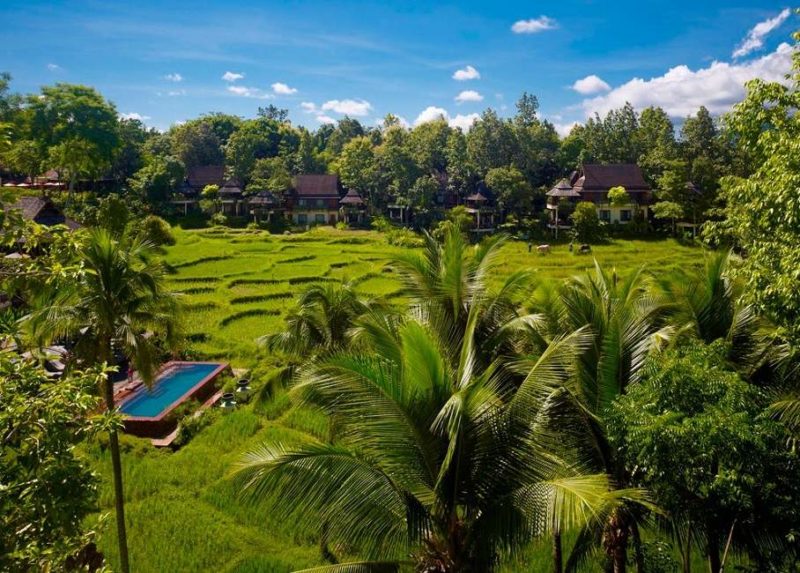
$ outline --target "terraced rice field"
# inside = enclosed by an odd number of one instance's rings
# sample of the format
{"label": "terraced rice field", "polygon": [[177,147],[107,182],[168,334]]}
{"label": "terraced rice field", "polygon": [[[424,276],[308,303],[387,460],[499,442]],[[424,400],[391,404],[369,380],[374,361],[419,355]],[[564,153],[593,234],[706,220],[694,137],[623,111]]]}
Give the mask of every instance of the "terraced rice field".
{"label": "terraced rice field", "polygon": [[[316,411],[291,405],[287,395],[281,391],[267,403],[257,407],[250,405],[222,416],[176,452],[156,450],[145,440],[123,436],[123,459],[127,520],[132,569],[141,573],[212,571],[231,573],[281,573],[323,564],[314,534],[298,530],[291,521],[262,507],[249,505],[237,497],[237,487],[229,478],[231,469],[243,453],[266,441],[290,444],[313,437],[324,440],[328,434],[327,419]],[[189,351],[201,357],[221,357],[240,367],[262,368],[273,360],[255,344],[256,337],[280,331],[285,315],[302,289],[315,282],[353,280],[364,295],[394,297],[401,304],[398,281],[384,269],[389,256],[402,250],[389,246],[379,233],[320,230],[300,235],[274,236],[261,232],[224,230],[176,231],[177,245],[169,248],[166,257],[173,270],[169,286],[183,293],[188,307],[185,323],[191,341]],[[550,255],[529,254],[525,243],[511,241],[503,247],[499,270],[490,279],[496,282],[519,268],[533,268],[541,280],[561,279],[591,268],[594,258],[623,274],[644,263],[656,273],[702,264],[703,254],[699,248],[683,247],[672,241],[619,241],[596,247],[592,257],[570,253],[566,245],[555,245]],[[109,514],[98,544],[114,569],[118,564],[113,512],[110,460],[105,450],[94,445],[86,453],[101,476],[100,499],[102,511]],[[548,542],[536,542],[517,562],[504,565],[501,573],[549,570],[551,557]],[[600,573],[600,566],[592,563],[582,571]]]}
{"label": "terraced rice field", "polygon": [[[207,358],[223,358],[249,363],[257,350],[255,340],[260,336],[276,332],[282,327],[284,317],[299,293],[311,283],[352,281],[365,296],[381,296],[397,300],[401,298],[400,285],[385,266],[389,257],[405,249],[389,246],[381,234],[370,232],[341,231],[325,228],[298,235],[271,235],[265,232],[223,229],[192,231],[177,231],[178,244],[168,250],[167,260],[174,270],[169,283],[175,290],[184,294],[187,308],[187,332],[193,352]],[[529,251],[525,242],[512,241],[504,245],[498,271],[491,280],[497,283],[505,276],[521,268],[532,268],[541,280],[563,279],[591,268],[595,258],[603,265],[625,273],[643,264],[658,273],[703,263],[701,249],[682,246],[672,240],[652,241],[630,241],[624,240],[594,247],[592,256],[570,253],[566,245],[556,245],[548,256]]]}

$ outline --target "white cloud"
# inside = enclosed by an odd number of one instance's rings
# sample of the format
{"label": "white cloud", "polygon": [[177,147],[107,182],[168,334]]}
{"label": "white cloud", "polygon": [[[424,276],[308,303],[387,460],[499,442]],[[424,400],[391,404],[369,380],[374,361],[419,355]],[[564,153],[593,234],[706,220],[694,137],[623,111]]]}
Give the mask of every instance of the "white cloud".
{"label": "white cloud", "polygon": [[762,48],[764,44],[764,38],[788,19],[791,13],[790,9],[786,8],[773,18],[760,22],[753,27],[739,46],[732,54],[732,58],[739,58],[747,55],[754,51]]}
{"label": "white cloud", "polygon": [[182,89],[178,90],[175,90],[169,91],[168,90],[167,95],[173,97],[178,96],[182,96],[186,94],[186,90]]}
{"label": "white cloud", "polygon": [[269,99],[273,97],[272,95],[258,88],[241,86],[228,86],[227,91],[235,95],[242,97],[261,99]]}
{"label": "white cloud", "polygon": [[298,89],[289,87],[287,84],[280,82],[275,83],[271,84],[272,89],[275,94],[284,95],[291,95],[297,93]]}
{"label": "white cloud", "polygon": [[317,111],[317,107],[315,103],[311,102],[301,102],[300,106],[305,113],[316,113]]}
{"label": "white cloud", "polygon": [[164,79],[177,83],[183,81],[184,78],[183,78],[181,74],[177,73],[172,73],[164,76]]}
{"label": "white cloud", "polygon": [[533,34],[548,30],[555,29],[557,26],[557,22],[553,19],[543,15],[538,18],[534,18],[526,20],[519,20],[512,25],[511,29],[514,33],[521,34]]}
{"label": "white cloud", "polygon": [[143,115],[136,112],[131,112],[129,113],[120,113],[119,116],[121,119],[130,120],[136,120],[143,121],[151,119],[150,116]]}
{"label": "white cloud", "polygon": [[242,79],[246,76],[242,73],[232,72],[227,70],[222,77],[223,80],[229,82],[234,82],[238,80]]}
{"label": "white cloud", "polygon": [[661,76],[646,80],[635,78],[601,96],[583,100],[582,106],[587,116],[597,113],[604,114],[629,102],[638,110],[650,106],[661,106],[671,117],[685,117],[696,112],[701,105],[707,107],[711,113],[718,114],[728,111],[733,104],[741,100],[745,95],[744,83],[757,77],[766,81],[786,83],[785,75],[791,70],[793,47],[784,42],[775,51],[760,58],[740,64],[713,61],[708,67],[694,71],[685,65],[676,66]]}
{"label": "white cloud", "polygon": [[449,120],[449,113],[443,108],[433,106],[429,106],[423,110],[414,121],[414,126],[424,123],[441,119]]}
{"label": "white cloud", "polygon": [[457,103],[470,102],[479,102],[484,99],[482,95],[478,92],[474,90],[465,90],[461,92],[454,98]]}
{"label": "white cloud", "polygon": [[574,82],[572,89],[581,94],[588,95],[609,90],[612,88],[606,82],[596,75],[592,74]]}
{"label": "white cloud", "polygon": [[469,131],[475,121],[480,117],[478,113],[473,113],[464,115],[459,114],[449,120],[448,123],[450,127],[457,128],[461,128],[464,132]]}
{"label": "white cloud", "polygon": [[344,100],[330,100],[322,104],[321,109],[323,111],[332,111],[340,114],[352,116],[367,116],[372,109],[372,105],[367,100],[358,100],[346,99]]}
{"label": "white cloud", "polygon": [[458,81],[466,81],[471,80],[480,79],[480,74],[477,69],[470,65],[468,65],[464,68],[460,69],[453,73],[452,78]]}
{"label": "white cloud", "polygon": [[466,115],[459,114],[451,118],[447,110],[443,108],[434,106],[427,106],[418,116],[414,122],[415,126],[425,123],[438,120],[443,119],[453,128],[460,128],[466,132],[471,128],[474,121],[480,117],[477,113],[466,114]]}
{"label": "white cloud", "polygon": [[565,123],[554,122],[553,125],[558,134],[562,137],[567,136],[576,125],[580,125],[580,123],[576,121]]}
{"label": "white cloud", "polygon": [[51,71],[58,71],[62,70],[61,66],[58,65],[54,63],[48,63],[47,65],[47,69]]}
{"label": "white cloud", "polygon": [[317,121],[321,123],[322,124],[335,124],[336,120],[333,118],[324,114],[318,114],[316,117]]}

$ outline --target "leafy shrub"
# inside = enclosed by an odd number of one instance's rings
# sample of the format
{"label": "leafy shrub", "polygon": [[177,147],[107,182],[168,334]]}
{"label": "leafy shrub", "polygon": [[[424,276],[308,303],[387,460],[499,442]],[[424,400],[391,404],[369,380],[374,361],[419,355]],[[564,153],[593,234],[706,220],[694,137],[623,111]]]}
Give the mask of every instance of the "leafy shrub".
{"label": "leafy shrub", "polygon": [[210,223],[214,226],[224,226],[227,224],[228,220],[227,216],[220,212],[221,213],[214,213],[210,219]]}
{"label": "leafy shrub", "polygon": [[604,229],[598,217],[597,210],[593,203],[584,201],[578,203],[571,217],[573,224],[573,232],[576,240],[583,243],[589,243],[596,242],[602,239],[604,235]]}
{"label": "leafy shrub", "polygon": [[170,225],[163,219],[155,215],[149,215],[141,222],[141,234],[157,246],[170,245],[174,245],[176,241],[172,233]]}
{"label": "leafy shrub", "polygon": [[213,423],[219,417],[219,410],[212,408],[200,411],[197,415],[189,415],[182,418],[178,425],[178,434],[173,444],[176,447],[180,447],[186,444],[203,429]]}

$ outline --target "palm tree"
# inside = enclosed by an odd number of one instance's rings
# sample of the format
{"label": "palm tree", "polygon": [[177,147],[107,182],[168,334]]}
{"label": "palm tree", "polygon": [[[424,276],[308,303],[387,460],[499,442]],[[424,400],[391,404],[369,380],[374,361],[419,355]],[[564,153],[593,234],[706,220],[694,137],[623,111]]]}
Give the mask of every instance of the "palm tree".
{"label": "palm tree", "polygon": [[306,359],[315,354],[331,353],[344,349],[350,340],[350,332],[358,318],[368,312],[377,303],[359,297],[352,283],[334,284],[329,283],[320,285],[312,285],[301,294],[295,308],[291,310],[285,320],[286,326],[282,332],[262,337],[260,341],[272,352],[278,351]]}
{"label": "palm tree", "polygon": [[502,281],[497,289],[491,289],[489,283],[501,260],[500,249],[508,238],[501,235],[489,238],[474,247],[467,245],[461,231],[455,226],[447,226],[441,243],[431,235],[425,233],[425,244],[421,253],[412,252],[399,254],[388,263],[403,284],[405,293],[411,300],[412,313],[420,315],[429,323],[436,325],[436,331],[444,347],[451,348],[451,356],[458,356],[471,310],[479,302],[482,309],[474,329],[476,361],[484,367],[499,356],[516,354],[520,350],[515,344],[517,331],[529,321],[535,320],[535,316],[521,316],[518,312],[518,299],[528,293],[532,274],[528,271],[516,271]]}
{"label": "palm tree", "polygon": [[586,475],[579,466],[567,462],[538,430],[537,417],[541,405],[574,370],[574,355],[590,342],[583,330],[556,339],[540,354],[516,364],[527,372],[516,389],[508,389],[499,360],[480,368],[475,350],[475,330],[488,299],[478,299],[469,311],[456,361],[452,360],[452,345],[443,343],[436,324],[415,317],[396,327],[396,336],[383,336],[373,347],[383,349],[331,354],[305,367],[290,394],[301,402],[321,409],[341,423],[340,438],[332,444],[313,441],[290,447],[277,443],[265,444],[244,456],[234,473],[246,498],[255,502],[269,501],[276,510],[311,531],[324,522],[327,538],[362,553],[366,561],[318,568],[325,571],[395,571],[404,566],[431,573],[493,571],[503,556],[513,556],[535,536],[549,529],[565,530],[608,513],[614,501],[637,492],[611,492],[605,475]]}
{"label": "palm tree", "polygon": [[[529,339],[537,345],[580,328],[587,328],[592,340],[580,354],[576,371],[548,401],[541,414],[545,424],[565,446],[574,449],[593,471],[610,475],[612,487],[627,488],[629,481],[622,462],[609,443],[604,415],[614,399],[626,391],[627,386],[636,381],[648,353],[672,332],[670,328],[658,328],[664,312],[664,302],[652,293],[642,268],[623,279],[604,270],[596,261],[594,272],[571,279],[560,289],[544,289],[535,300],[533,309],[542,319],[530,323]],[[627,503],[617,507],[603,524],[593,522],[583,529],[566,564],[567,570],[574,570],[590,549],[600,543],[604,546],[615,573],[625,571],[628,542],[632,537],[640,570],[642,557],[638,552],[639,538],[638,522],[642,510],[637,504]]]}
{"label": "palm tree", "polygon": [[[157,370],[160,352],[155,334],[162,335],[167,344],[174,348],[177,341],[178,299],[165,288],[163,266],[152,258],[154,246],[138,237],[125,242],[114,239],[105,229],[91,231],[78,253],[78,262],[83,270],[65,281],[60,281],[33,301],[33,312],[24,319],[34,338],[41,344],[54,339],[67,339],[75,341],[75,354],[78,360],[91,364],[113,364],[115,351],[121,351],[134,366],[145,383],[152,383]],[[121,460],[116,428],[109,429],[121,570],[126,573],[129,569],[125,523]],[[107,379],[102,390],[108,412],[115,409],[113,383]]]}
{"label": "palm tree", "polygon": [[750,304],[742,302],[742,287],[729,274],[732,256],[729,250],[708,255],[704,267],[700,271],[687,273],[682,271],[667,276],[661,280],[661,286],[667,298],[671,300],[668,319],[672,324],[707,344],[722,339],[729,345],[728,358],[749,379],[769,360],[770,346],[763,331],[764,321]]}

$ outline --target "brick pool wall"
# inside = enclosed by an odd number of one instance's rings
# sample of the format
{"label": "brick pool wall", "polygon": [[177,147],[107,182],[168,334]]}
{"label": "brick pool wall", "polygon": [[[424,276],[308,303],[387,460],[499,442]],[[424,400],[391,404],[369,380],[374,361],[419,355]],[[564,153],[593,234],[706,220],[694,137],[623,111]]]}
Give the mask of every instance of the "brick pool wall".
{"label": "brick pool wall", "polygon": [[[193,364],[219,364],[217,368],[167,407],[156,417],[127,416],[123,419],[124,431],[133,435],[150,438],[160,438],[172,432],[177,427],[177,421],[170,415],[174,409],[189,399],[194,399],[203,402],[213,395],[216,390],[216,380],[220,374],[229,369],[228,363],[172,361],[164,365],[163,370],[167,371],[170,367]],[[135,393],[126,399],[131,399],[138,394]]]}

